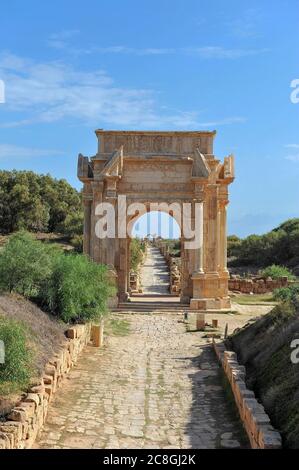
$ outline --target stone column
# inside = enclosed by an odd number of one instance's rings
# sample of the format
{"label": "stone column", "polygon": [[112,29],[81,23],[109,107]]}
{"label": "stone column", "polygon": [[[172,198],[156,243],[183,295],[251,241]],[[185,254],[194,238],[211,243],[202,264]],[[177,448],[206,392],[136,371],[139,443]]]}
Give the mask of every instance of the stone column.
{"label": "stone column", "polygon": [[191,309],[197,310],[203,308],[204,308],[203,300],[204,296],[204,263],[203,265],[204,246],[204,194],[202,190],[200,193],[200,197],[194,201],[199,209],[200,210],[196,212],[196,216],[199,217],[199,234],[195,234],[198,239],[199,247],[194,249],[194,270],[192,276],[193,290],[192,294],[192,298],[190,304]]}
{"label": "stone column", "polygon": [[203,267],[203,217],[204,205],[203,200],[195,200],[195,204],[197,204],[198,211],[197,212],[199,216],[199,234],[196,234],[196,237],[198,240],[199,247],[195,248],[194,251],[194,274],[197,273],[197,274],[202,273],[204,272]]}
{"label": "stone column", "polygon": [[130,237],[127,237],[127,291],[129,295],[131,294],[130,283],[130,244],[131,240]]}
{"label": "stone column", "polygon": [[127,243],[127,239],[119,239],[119,259],[118,282],[118,291],[119,301],[123,302],[127,300],[128,298],[128,264]]}
{"label": "stone column", "polygon": [[102,263],[102,240],[96,236],[96,229],[95,231],[97,221],[97,217],[95,213],[97,205],[101,203],[103,199],[103,193],[104,183],[101,181],[92,181],[93,199],[92,205],[91,224],[91,232],[90,249],[90,253],[93,260],[98,263]]}
{"label": "stone column", "polygon": [[220,199],[218,203],[219,205],[219,225],[220,223],[219,232],[219,272],[228,272],[227,267],[227,212],[226,208],[229,200],[224,199]]}
{"label": "stone column", "polygon": [[83,195],[84,217],[84,229],[83,248],[83,252],[85,255],[90,256],[91,252],[91,215],[92,199],[87,196]]}
{"label": "stone column", "polygon": [[211,273],[216,274],[218,270],[218,201],[218,184],[208,184],[207,187],[207,191],[206,216],[206,236],[204,241],[205,247],[205,256],[204,271],[207,273]]}
{"label": "stone column", "polygon": [[189,266],[190,262],[190,250],[185,249],[184,244],[185,246],[185,240],[183,236],[181,238],[181,269],[180,267],[181,275],[181,288],[180,303],[188,303],[192,295],[192,283]]}
{"label": "stone column", "polygon": [[193,274],[193,297],[190,304],[190,308],[197,310],[204,310],[221,308],[219,298],[220,288],[218,267],[219,261],[219,230],[218,207],[218,195],[219,185],[215,183],[210,183],[205,186],[205,198],[203,214],[203,265],[203,272]]}
{"label": "stone column", "polygon": [[228,202],[227,198],[220,198],[218,202],[219,212],[219,273],[220,279],[219,294],[221,298],[221,308],[230,308],[230,299],[228,296],[228,283],[229,273],[227,269],[227,217],[226,210]]}
{"label": "stone column", "polygon": [[114,208],[114,217],[115,231],[114,238],[107,238],[103,240],[105,248],[105,263],[110,267],[108,268],[114,269],[115,267],[115,262],[116,242],[116,238],[115,238],[117,234],[116,229],[117,231],[117,199],[113,197],[111,197],[106,201],[109,202]]}

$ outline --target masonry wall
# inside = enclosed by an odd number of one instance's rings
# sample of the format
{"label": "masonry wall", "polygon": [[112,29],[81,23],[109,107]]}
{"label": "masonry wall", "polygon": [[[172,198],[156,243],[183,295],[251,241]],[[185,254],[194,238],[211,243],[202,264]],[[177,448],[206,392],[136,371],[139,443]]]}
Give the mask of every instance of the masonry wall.
{"label": "masonry wall", "polygon": [[232,351],[226,351],[224,343],[213,340],[213,344],[215,352],[231,387],[235,402],[239,412],[240,418],[243,424],[250,442],[251,448],[256,449],[277,449],[281,448],[281,437],[278,431],[275,430],[271,424],[269,416],[266,413],[263,406],[258,402],[253,391],[248,389],[245,382],[246,378],[246,371],[245,367],[239,364],[236,353]]}
{"label": "masonry wall", "polygon": [[244,279],[234,275],[229,279],[228,284],[229,290],[248,294],[252,293],[257,294],[263,294],[269,292],[271,292],[275,289],[288,286],[288,277],[281,277],[274,280],[270,278],[265,278],[261,277],[249,279]]}
{"label": "masonry wall", "polygon": [[42,429],[44,422],[45,424],[49,404],[53,398],[57,389],[63,385],[63,381],[70,370],[76,363],[81,352],[91,338],[91,324],[77,325],[67,330],[66,335],[68,339],[67,343],[62,345],[60,351],[56,353],[46,366],[43,375],[38,383],[32,387],[22,400],[13,408],[5,421],[0,423],[0,449],[27,449],[31,448]]}

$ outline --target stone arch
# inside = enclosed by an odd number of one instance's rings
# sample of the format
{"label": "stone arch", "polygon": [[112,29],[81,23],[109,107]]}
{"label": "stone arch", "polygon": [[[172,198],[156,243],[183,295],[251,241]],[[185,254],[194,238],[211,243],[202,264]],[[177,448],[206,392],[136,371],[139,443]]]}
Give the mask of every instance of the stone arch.
{"label": "stone arch", "polygon": [[[134,213],[129,214],[123,209],[134,204],[143,204],[146,212],[150,203],[160,203],[186,205],[189,211],[186,219],[182,217],[179,224],[184,230],[187,220],[200,242],[192,248],[184,232],[182,238],[182,302],[190,302],[190,307],[195,310],[221,309],[230,307],[230,300],[228,296],[228,273],[226,265],[226,207],[228,203],[228,185],[234,180],[234,163],[233,156],[225,157],[223,163],[213,155],[213,142],[215,131],[164,132],[160,131],[111,131],[97,130],[98,144],[98,153],[90,158],[79,155],[78,162],[78,177],[84,184],[83,194],[84,214],[84,252],[96,262],[108,264],[116,276],[118,288],[118,301],[125,301],[128,296],[128,233],[123,228],[130,219],[134,220]],[[103,202],[108,202],[114,207],[115,213],[116,238],[98,239],[94,231],[97,223],[97,206]],[[119,225],[119,219],[124,222]]]}
{"label": "stone arch", "polygon": [[[133,216],[127,220],[127,226],[129,222],[130,223],[132,230],[134,225],[138,222],[138,220],[146,214],[152,213],[155,212],[161,212],[168,215],[174,219],[180,231],[181,231],[181,220],[174,211],[170,210],[169,213],[166,209],[166,207],[160,207],[156,209],[154,206],[151,210],[151,202],[147,202],[146,204],[145,202],[146,210],[142,213],[138,214],[135,216]],[[129,228],[128,229],[128,235],[131,236],[131,234]],[[176,204],[180,205],[180,201],[177,201]]]}
{"label": "stone arch", "polygon": [[[176,220],[172,211],[168,212],[165,207],[160,207],[160,211],[151,210],[151,203],[147,203],[145,211],[129,218],[130,226],[128,226],[128,236],[127,255],[128,263],[130,263],[131,255],[131,241],[135,236],[133,233],[135,225],[145,216],[149,214],[155,214],[162,213],[168,216],[168,220],[173,220],[177,230],[180,231],[180,225],[179,227],[180,220]],[[128,277],[127,282],[129,282],[130,276],[129,269],[128,271]],[[128,292],[131,293],[129,289],[128,287]],[[160,294],[156,294],[157,296]],[[148,235],[143,235],[146,236]]]}

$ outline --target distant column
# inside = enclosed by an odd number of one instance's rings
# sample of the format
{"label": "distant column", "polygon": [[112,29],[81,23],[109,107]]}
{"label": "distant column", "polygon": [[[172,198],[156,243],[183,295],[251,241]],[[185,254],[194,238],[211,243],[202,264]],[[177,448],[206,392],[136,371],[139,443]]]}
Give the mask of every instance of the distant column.
{"label": "distant column", "polygon": [[83,246],[83,250],[84,254],[90,256],[91,250],[90,241],[91,243],[91,211],[92,201],[90,198],[86,197],[86,199],[83,195],[84,216],[84,231]]}
{"label": "distant column", "polygon": [[102,240],[96,236],[96,225],[98,218],[95,213],[97,205],[101,203],[103,199],[103,182],[99,181],[92,181],[93,197],[92,209],[91,220],[91,240],[90,244],[91,248],[90,250],[91,256],[94,261],[98,263],[102,263],[103,254]]}
{"label": "distant column", "polygon": [[219,221],[220,225],[219,238],[219,271],[223,273],[228,271],[227,268],[227,208],[228,200],[222,199],[218,201],[219,207]]}
{"label": "distant column", "polygon": [[201,200],[196,200],[195,203],[197,206],[196,212],[197,218],[199,215],[199,234],[196,234],[196,237],[198,237],[199,243],[199,247],[195,249],[195,273],[203,273],[203,209],[203,201]]}
{"label": "distant column", "polygon": [[217,201],[218,197],[218,184],[210,184],[206,186],[208,191],[206,207],[207,211],[207,221],[206,219],[207,226],[207,230],[205,240],[205,265],[204,270],[208,273],[217,273],[218,269],[219,262],[218,239],[219,241],[218,232],[218,205]]}

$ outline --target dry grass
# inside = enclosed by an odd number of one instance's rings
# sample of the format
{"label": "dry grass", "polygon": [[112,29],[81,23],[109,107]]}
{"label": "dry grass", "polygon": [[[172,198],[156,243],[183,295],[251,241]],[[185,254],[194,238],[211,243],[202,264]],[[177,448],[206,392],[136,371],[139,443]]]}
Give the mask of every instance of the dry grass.
{"label": "dry grass", "polygon": [[266,410],[269,415],[274,426],[281,432],[285,446],[291,448],[299,448],[299,364],[292,364],[290,355],[292,351],[290,345],[293,339],[299,338],[299,314],[292,305],[285,304],[277,306],[268,314],[258,319],[252,324],[243,328],[229,338],[230,347],[237,352],[239,361],[246,366],[247,374],[247,385],[253,390],[264,405]]}
{"label": "dry grass", "polygon": [[232,297],[232,300],[236,303],[240,304],[241,305],[275,305],[278,303],[274,301],[272,293],[268,293],[266,294],[238,294]]}
{"label": "dry grass", "polygon": [[30,346],[32,347],[35,354],[35,365],[38,373],[42,372],[47,361],[57,350],[62,343],[66,340],[64,333],[66,328],[65,324],[61,323],[41,310],[34,304],[21,296],[13,294],[14,295],[0,295],[0,315],[19,321],[25,324],[30,331]]}
{"label": "dry grass", "polygon": [[[31,302],[18,295],[0,295],[0,315],[20,322],[25,325],[28,332],[28,345],[33,353],[33,368],[35,372],[35,377],[32,377],[32,384],[41,375],[44,369],[45,365],[48,361],[66,340],[64,333],[66,326],[42,311],[37,306]],[[0,416],[8,412],[10,408],[18,399],[19,395],[17,394],[7,397],[0,397]]]}

